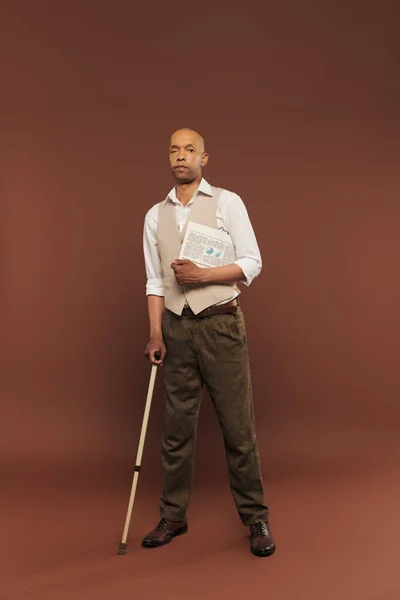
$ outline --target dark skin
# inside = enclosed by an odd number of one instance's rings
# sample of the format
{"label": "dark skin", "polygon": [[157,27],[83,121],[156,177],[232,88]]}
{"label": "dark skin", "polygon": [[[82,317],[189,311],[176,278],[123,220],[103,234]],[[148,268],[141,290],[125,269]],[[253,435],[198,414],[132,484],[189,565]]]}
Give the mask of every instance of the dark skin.
{"label": "dark skin", "polygon": [[[208,163],[208,155],[205,151],[204,140],[197,132],[189,129],[180,129],[171,136],[169,150],[169,160],[175,183],[176,194],[179,201],[184,205],[188,204],[200,184],[202,177],[202,170]],[[225,265],[220,267],[201,268],[189,260],[175,259],[171,264],[178,284],[182,286],[210,283],[235,283],[244,280],[243,270],[236,264]],[[164,309],[164,297],[148,295],[148,309],[150,328],[150,338],[144,353],[153,364],[162,366],[166,351],[162,333],[162,316]],[[160,361],[155,359],[154,353],[160,349],[162,353]]]}
{"label": "dark skin", "polygon": [[[202,169],[207,165],[209,156],[205,151],[204,139],[196,132],[188,129],[181,129],[173,134],[170,141],[169,156],[171,169],[174,177],[177,197],[183,205],[187,204],[192,198],[202,179]],[[171,263],[171,267],[174,271],[178,285],[189,285],[203,283],[232,283],[243,280],[243,271],[236,265],[227,265],[223,267],[211,268],[201,268],[189,260],[177,259]]]}

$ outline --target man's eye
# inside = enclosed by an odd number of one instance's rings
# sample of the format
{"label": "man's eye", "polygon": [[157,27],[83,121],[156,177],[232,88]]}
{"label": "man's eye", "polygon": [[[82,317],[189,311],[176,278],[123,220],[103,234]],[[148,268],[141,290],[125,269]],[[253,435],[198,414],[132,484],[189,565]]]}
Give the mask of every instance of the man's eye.
{"label": "man's eye", "polygon": [[189,153],[190,151],[192,153],[196,151],[193,149],[189,149]]}

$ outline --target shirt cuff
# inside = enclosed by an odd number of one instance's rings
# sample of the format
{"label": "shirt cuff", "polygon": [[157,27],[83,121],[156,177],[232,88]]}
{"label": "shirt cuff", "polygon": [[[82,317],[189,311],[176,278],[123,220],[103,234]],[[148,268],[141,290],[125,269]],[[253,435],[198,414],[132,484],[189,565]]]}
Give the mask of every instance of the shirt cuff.
{"label": "shirt cuff", "polygon": [[163,280],[161,279],[148,279],[146,285],[146,296],[151,295],[161,296],[163,297],[165,295],[164,290]]}
{"label": "shirt cuff", "polygon": [[245,279],[243,282],[245,285],[250,286],[254,278],[258,276],[261,271],[261,263],[253,259],[249,258],[240,258],[233,263],[237,265],[242,269]]}

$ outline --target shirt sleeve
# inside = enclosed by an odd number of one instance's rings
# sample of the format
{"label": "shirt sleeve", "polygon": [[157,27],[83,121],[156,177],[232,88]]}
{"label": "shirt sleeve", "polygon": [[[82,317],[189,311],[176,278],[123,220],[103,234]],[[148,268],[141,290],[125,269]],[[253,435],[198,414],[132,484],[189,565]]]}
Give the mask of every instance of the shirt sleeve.
{"label": "shirt sleeve", "polygon": [[240,196],[232,192],[228,192],[224,190],[221,195],[224,194],[224,201],[221,207],[221,212],[226,228],[230,235],[236,250],[236,259],[235,263],[242,269],[245,277],[244,283],[249,286],[255,278],[260,274],[262,267],[262,260],[254,231],[245,205]]}
{"label": "shirt sleeve", "polygon": [[148,211],[145,217],[143,235],[143,246],[146,275],[147,279],[146,286],[146,296],[151,295],[164,296],[164,290],[161,263],[158,252],[157,235],[158,209],[158,205],[156,205]]}

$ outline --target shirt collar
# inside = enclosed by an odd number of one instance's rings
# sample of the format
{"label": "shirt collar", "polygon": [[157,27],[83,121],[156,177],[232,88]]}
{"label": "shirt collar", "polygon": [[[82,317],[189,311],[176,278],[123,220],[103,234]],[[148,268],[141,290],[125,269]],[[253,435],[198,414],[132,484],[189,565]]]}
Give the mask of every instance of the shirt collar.
{"label": "shirt collar", "polygon": [[[202,193],[209,196],[212,196],[212,192],[211,185],[203,178],[202,178],[199,185],[192,198],[188,204],[192,203],[198,194],[198,193]],[[174,187],[169,193],[167,197],[166,202],[170,200],[175,204],[179,202],[176,195],[176,188]]]}

